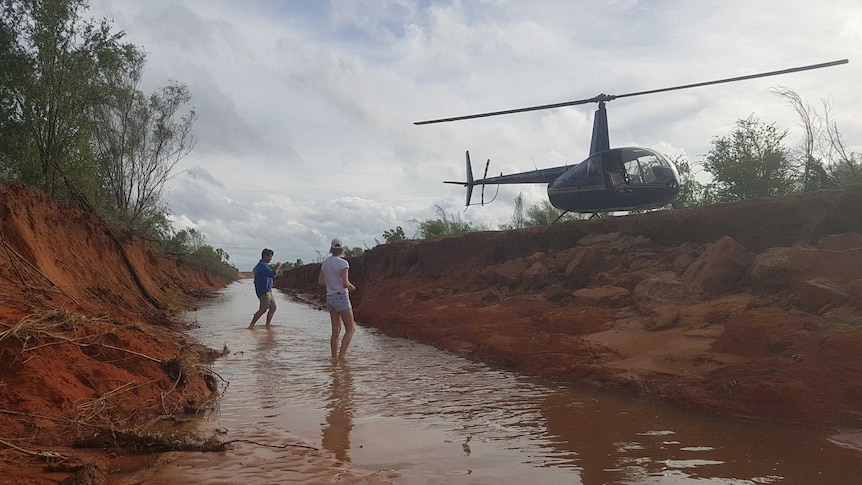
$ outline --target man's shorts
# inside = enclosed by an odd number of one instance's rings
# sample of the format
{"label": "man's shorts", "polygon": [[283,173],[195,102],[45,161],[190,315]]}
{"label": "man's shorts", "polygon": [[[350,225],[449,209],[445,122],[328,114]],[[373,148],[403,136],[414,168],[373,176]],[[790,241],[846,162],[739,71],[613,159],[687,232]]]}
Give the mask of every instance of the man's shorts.
{"label": "man's shorts", "polygon": [[341,312],[352,308],[348,293],[349,292],[343,290],[338,292],[326,295],[326,306],[329,311]]}
{"label": "man's shorts", "polygon": [[259,307],[259,311],[276,310],[276,305],[275,301],[271,292],[268,292],[263,295],[259,297],[260,306]]}

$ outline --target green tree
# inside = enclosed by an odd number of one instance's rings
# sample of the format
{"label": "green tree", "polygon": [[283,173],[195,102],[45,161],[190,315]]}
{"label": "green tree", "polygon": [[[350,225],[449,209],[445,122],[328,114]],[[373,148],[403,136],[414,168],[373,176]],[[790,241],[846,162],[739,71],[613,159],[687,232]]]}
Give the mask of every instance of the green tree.
{"label": "green tree", "polygon": [[128,48],[120,42],[124,33],[111,33],[111,24],[106,20],[96,22],[80,17],[87,8],[85,0],[5,0],[1,14],[6,47],[3,57],[13,61],[12,69],[4,77],[5,114],[2,149],[3,173],[41,188],[51,195],[60,198],[74,198],[83,202],[97,187],[97,176],[89,148],[91,121],[90,112],[106,87],[109,71],[123,67],[122,57]]}
{"label": "green tree", "polygon": [[703,206],[709,203],[709,197],[706,186],[698,181],[692,173],[691,165],[683,155],[679,155],[673,162],[677,169],[680,179],[680,191],[676,198],[671,202],[670,207],[674,209]]}
{"label": "green tree", "polygon": [[0,176],[4,179],[17,179],[20,172],[16,162],[20,156],[25,154],[30,144],[21,147],[21,143],[28,139],[17,106],[16,101],[22,80],[29,68],[29,61],[22,47],[18,41],[18,31],[20,27],[20,19],[7,3],[0,3],[0,67],[0,125]]}
{"label": "green tree", "polygon": [[344,252],[344,256],[347,257],[356,257],[361,256],[364,252],[363,248],[358,247],[355,247],[351,248],[346,248]]}
{"label": "green tree", "polygon": [[182,230],[172,234],[168,237],[162,239],[159,244],[159,249],[163,252],[167,254],[179,255],[182,254],[190,253],[189,244],[189,236],[187,230]]}
{"label": "green tree", "polygon": [[221,248],[215,248],[205,243],[205,235],[196,229],[190,228],[176,232],[157,243],[157,249],[167,254],[172,255],[220,276],[224,281],[231,281],[237,278],[238,269],[229,263],[230,255]]}
{"label": "green tree", "polygon": [[829,173],[831,178],[839,187],[856,186],[862,185],[862,154],[854,152],[848,154],[847,157],[838,161],[829,167]]}
{"label": "green tree", "polygon": [[547,199],[542,201],[527,208],[525,215],[524,225],[528,227],[540,226],[552,224],[556,221],[568,221],[578,219],[577,214],[571,213],[566,213],[560,217],[565,212],[553,206]]}
{"label": "green tree", "polygon": [[512,220],[509,227],[512,229],[520,229],[528,224],[524,218],[524,194],[518,191],[518,195],[515,199],[515,206],[512,210]]}
{"label": "green tree", "polygon": [[821,165],[828,178],[828,182],[824,187],[844,187],[852,185],[862,185],[862,154],[853,151],[848,148],[838,127],[832,117],[833,101],[822,99],[822,114],[812,108],[808,108],[813,113],[812,117],[816,125],[818,138],[815,145],[819,159],[823,161]]}
{"label": "green tree", "polygon": [[503,229],[505,230],[522,228],[526,226],[524,206],[523,205],[523,194],[519,192],[519,195],[515,198],[513,212],[510,223],[508,225],[504,225]]}
{"label": "green tree", "polygon": [[[828,140],[828,131],[824,126],[824,121],[814,106],[803,100],[794,90],[784,87],[779,87],[771,90],[794,108],[799,117],[799,123],[804,133],[798,149],[794,150],[802,168],[799,180],[801,190],[806,191],[836,187],[835,181],[830,177],[824,162],[828,163],[828,157],[830,144]],[[824,108],[827,114],[830,108],[824,104]]]}
{"label": "green tree", "polygon": [[182,113],[190,98],[189,90],[182,84],[172,83],[147,97],[138,89],[146,57],[132,48],[127,54],[127,69],[112,71],[111,87],[92,110],[94,121],[92,144],[103,193],[99,199],[102,203],[101,211],[130,227],[150,233],[153,220],[165,210],[161,205],[162,191],[179,161],[195,146],[191,128],[197,116],[193,109]]}
{"label": "green tree", "polygon": [[844,187],[852,185],[862,185],[862,153],[851,151],[847,146],[836,124],[831,117],[832,103],[823,100],[823,107],[824,113],[823,117],[828,140],[828,146],[825,157],[828,161],[827,170],[834,184],[840,187]]}
{"label": "green tree", "polygon": [[548,200],[543,200],[529,207],[526,211],[524,224],[527,226],[539,226],[548,225],[554,222],[560,215],[562,211],[553,206]]}
{"label": "green tree", "polygon": [[780,130],[773,124],[763,124],[754,115],[746,119],[737,121],[735,130],[728,136],[715,138],[712,143],[713,147],[708,154],[704,163],[705,170],[714,176],[710,189],[718,201],[724,201],[781,195],[790,193],[794,187],[793,166],[782,143],[787,134],[787,130]]}
{"label": "green tree", "polygon": [[384,231],[383,236],[384,240],[388,243],[405,240],[406,236],[402,227],[398,225],[396,228]]}
{"label": "green tree", "polygon": [[462,221],[459,213],[454,215],[447,214],[443,208],[439,206],[435,206],[435,212],[439,218],[420,221],[415,219],[412,221],[418,225],[418,236],[423,239],[437,237],[445,235],[466,233],[478,230],[470,223]]}
{"label": "green tree", "polygon": [[202,247],[205,245],[205,236],[201,232],[194,228],[190,228],[185,231],[187,234],[186,240],[189,251],[193,253],[198,251]]}
{"label": "green tree", "polygon": [[228,263],[229,255],[221,249],[216,249],[207,244],[203,244],[190,254],[185,256],[190,262],[211,272],[218,275],[226,281],[232,281],[238,278],[238,269]]}

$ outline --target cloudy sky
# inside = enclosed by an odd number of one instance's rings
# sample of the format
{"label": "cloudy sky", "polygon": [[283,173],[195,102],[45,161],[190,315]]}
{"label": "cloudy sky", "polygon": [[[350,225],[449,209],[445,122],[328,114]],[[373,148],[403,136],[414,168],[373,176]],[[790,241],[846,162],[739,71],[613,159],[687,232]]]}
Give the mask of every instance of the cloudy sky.
{"label": "cloudy sky", "polygon": [[182,171],[171,181],[166,195],[178,229],[193,227],[204,233],[207,243],[225,250],[239,270],[250,271],[264,246],[275,250],[275,260],[312,262],[326,255],[331,237],[342,237],[350,247],[373,248],[386,230],[401,226],[410,237],[417,232],[416,220],[434,219],[437,206],[462,220],[494,229],[510,220],[515,197],[522,192],[527,206],[546,199],[545,186],[503,186],[493,204],[464,210],[464,189],[441,181],[465,179],[464,152],[469,149],[477,174],[490,158],[492,175],[577,163],[587,155],[595,104],[436,125],[414,126],[414,121],[591,98],[600,93],[621,94],[764,72],[848,58],[847,65],[789,75],[616,100],[607,104],[612,146],[643,145],[673,156],[684,155],[697,169],[715,137],[729,134],[737,120],[753,116],[791,131],[789,146],[799,142],[798,118],[793,109],[769,90],[779,86],[790,87],[815,106],[832,99],[834,118],[850,147],[862,151],[862,3],[858,0],[553,0],[531,1],[497,0],[242,0],[92,0],[88,16],[107,17],[148,53],[143,90],[149,93],[173,79],[189,86],[199,118],[195,125],[196,147],[180,164]]}

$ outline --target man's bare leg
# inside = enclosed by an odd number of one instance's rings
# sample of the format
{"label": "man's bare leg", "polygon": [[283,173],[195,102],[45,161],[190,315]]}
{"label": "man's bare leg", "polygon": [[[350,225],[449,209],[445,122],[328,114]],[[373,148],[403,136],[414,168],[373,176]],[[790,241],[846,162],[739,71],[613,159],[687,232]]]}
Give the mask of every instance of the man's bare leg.
{"label": "man's bare leg", "polygon": [[274,314],[276,310],[277,309],[273,308],[268,311],[265,325],[266,327],[270,327]]}
{"label": "man's bare leg", "polygon": [[265,310],[260,310],[254,314],[250,324],[248,327],[250,329],[254,327],[256,323],[259,319],[265,312]]}

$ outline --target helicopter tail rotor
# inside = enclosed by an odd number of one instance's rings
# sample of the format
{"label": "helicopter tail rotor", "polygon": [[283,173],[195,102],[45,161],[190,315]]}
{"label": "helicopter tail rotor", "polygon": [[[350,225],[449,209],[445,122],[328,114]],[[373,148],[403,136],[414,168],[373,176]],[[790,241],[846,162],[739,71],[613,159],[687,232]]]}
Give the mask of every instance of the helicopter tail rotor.
{"label": "helicopter tail rotor", "polygon": [[466,199],[466,205],[468,208],[471,204],[472,191],[474,186],[474,180],[471,163],[469,151],[466,151],[466,168],[467,180],[466,182],[454,181],[445,181],[442,183],[461,185],[465,186],[467,188]]}
{"label": "helicopter tail rotor", "polygon": [[[466,199],[466,207],[473,205],[484,205],[495,200],[499,191],[499,185],[493,199],[487,202],[485,200],[485,187],[487,179],[487,174],[490,163],[490,159],[487,160],[483,178],[479,180],[478,184],[475,181],[472,170],[472,166],[469,151],[466,151],[466,168],[467,180],[466,182],[458,181],[444,181],[443,183],[453,184],[465,186],[467,188]],[[480,204],[472,204],[471,201],[473,188],[477,185],[481,185],[482,187]]]}
{"label": "helicopter tail rotor", "polygon": [[469,151],[466,151],[466,163],[467,183],[466,206],[469,206],[471,201],[472,192],[474,184],[474,180],[472,171],[472,167],[470,158]]}

